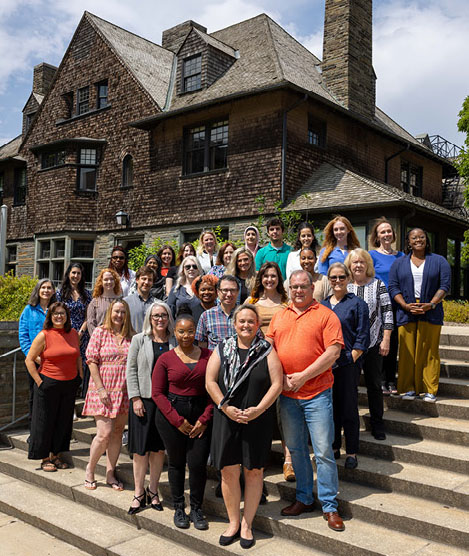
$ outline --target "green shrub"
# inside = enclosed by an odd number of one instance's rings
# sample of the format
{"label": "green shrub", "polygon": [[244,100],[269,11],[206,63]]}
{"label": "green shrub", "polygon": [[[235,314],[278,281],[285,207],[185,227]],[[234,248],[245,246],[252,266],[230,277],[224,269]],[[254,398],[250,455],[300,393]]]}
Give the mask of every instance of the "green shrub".
{"label": "green shrub", "polygon": [[128,265],[132,270],[137,271],[140,267],[144,265],[145,260],[148,256],[152,254],[156,254],[163,245],[167,244],[171,245],[177,254],[179,248],[178,244],[176,240],[166,241],[160,237],[156,237],[150,246],[148,246],[142,243],[138,246],[134,248],[129,250],[128,255]]}
{"label": "green shrub", "polygon": [[33,289],[38,279],[25,275],[16,278],[11,272],[5,275],[0,275],[0,321],[19,320],[20,315],[27,303]]}
{"label": "green shrub", "polygon": [[465,323],[469,323],[469,302],[467,301],[443,300],[444,316],[444,320],[447,322]]}

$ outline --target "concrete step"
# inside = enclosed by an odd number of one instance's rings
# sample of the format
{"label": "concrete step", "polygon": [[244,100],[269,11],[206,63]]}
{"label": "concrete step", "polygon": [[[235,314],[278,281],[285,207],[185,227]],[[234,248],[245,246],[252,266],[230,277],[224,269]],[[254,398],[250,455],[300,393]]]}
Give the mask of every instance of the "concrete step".
{"label": "concrete step", "polygon": [[461,345],[444,345],[440,344],[440,348],[439,350],[441,359],[449,359],[461,361],[469,361],[469,345],[459,346]]}
{"label": "concrete step", "polygon": [[440,377],[461,378],[469,378],[469,361],[463,361],[447,358],[442,358],[440,368]]}
{"label": "concrete step", "polygon": [[449,378],[441,375],[439,382],[438,395],[441,395],[449,397],[458,398],[469,399],[469,377],[455,378]]}
{"label": "concrete step", "polygon": [[[444,417],[432,417],[424,415],[415,414],[410,406],[409,411],[395,410],[387,410],[384,416],[386,429],[389,433],[394,434],[410,436],[416,438],[434,440],[460,446],[469,446],[469,421],[462,419],[455,419]],[[367,408],[359,408],[360,422],[362,427],[370,430],[369,414]],[[414,404],[427,403],[416,400],[411,401],[401,400],[405,403],[410,404]]]}
{"label": "concrete step", "polygon": [[[375,525],[367,519],[346,519],[346,531],[339,534],[328,529],[319,511],[294,518],[282,518],[279,510],[287,504],[277,496],[270,495],[268,504],[260,507],[255,522],[257,542],[253,553],[272,556],[287,554],[302,556],[323,554],[346,555],[389,555],[444,554],[450,556],[462,556],[465,552],[459,548],[398,531],[386,525]],[[88,491],[82,486],[83,470],[73,469],[48,474],[35,470],[38,464],[24,459],[24,453],[17,449],[0,454],[2,465],[8,465],[10,475],[21,473],[23,478],[37,485],[36,475],[50,496],[56,496],[57,491],[81,504],[79,510],[67,507],[68,519],[76,513],[90,507],[101,515],[119,519],[119,528],[121,521],[138,526],[133,531],[143,539],[148,536],[148,532],[164,536],[204,554],[238,554],[242,552],[237,544],[226,549],[218,546],[218,538],[225,528],[227,523],[219,518],[209,519],[210,531],[200,532],[193,529],[177,531],[172,524],[172,511],[168,510],[165,493],[168,489],[166,472],[162,475],[161,488],[165,512],[152,512],[148,509],[134,516],[128,516],[126,512],[131,498],[131,491],[116,492],[104,487],[100,480],[96,491]],[[226,516],[222,500],[215,498],[213,494],[215,483],[210,480],[207,486],[205,509],[208,515]],[[266,480],[273,490],[279,490],[275,480],[268,476]],[[33,494],[40,489],[35,486],[27,485],[27,489],[34,489]],[[147,545],[144,553],[149,553],[152,545]],[[0,506],[5,496],[2,491],[0,498]],[[80,531],[86,530],[80,520]],[[130,537],[130,542],[136,543],[138,539]],[[293,497],[295,491],[288,485]],[[179,549],[181,555],[187,554]],[[117,553],[112,549],[109,554]]]}
{"label": "concrete step", "polygon": [[167,550],[182,556],[192,556],[207,553],[186,548],[174,542],[148,533],[143,534],[132,524],[127,524],[103,513],[75,503],[72,499],[68,499],[44,489],[26,483],[7,475],[0,474],[0,510],[6,512],[94,556],[129,556],[139,554],[143,547],[149,553],[153,550],[160,554]]}
{"label": "concrete step", "polygon": [[440,346],[464,346],[469,347],[469,326],[443,326],[441,330],[440,342]]}
{"label": "concrete step", "polygon": [[[438,396],[437,401],[433,403],[424,402],[423,399],[416,399],[414,404],[409,404],[407,401],[395,396],[383,396],[384,406],[385,409],[392,409],[406,411],[434,417],[444,417],[469,420],[469,399],[451,398],[443,396]],[[368,402],[366,390],[365,386],[359,386],[359,404],[364,407],[368,407]]]}
{"label": "concrete step", "polygon": [[[397,492],[389,492],[341,479],[338,498],[340,515],[349,516],[370,523],[385,527],[389,530],[422,537],[433,541],[446,543],[458,549],[469,550],[469,512],[464,509],[454,508],[441,503]],[[267,472],[265,480],[271,490],[278,489],[280,496],[284,499],[291,500],[295,499],[295,486],[283,480],[283,474],[272,473]],[[447,554],[444,550],[440,554]]]}

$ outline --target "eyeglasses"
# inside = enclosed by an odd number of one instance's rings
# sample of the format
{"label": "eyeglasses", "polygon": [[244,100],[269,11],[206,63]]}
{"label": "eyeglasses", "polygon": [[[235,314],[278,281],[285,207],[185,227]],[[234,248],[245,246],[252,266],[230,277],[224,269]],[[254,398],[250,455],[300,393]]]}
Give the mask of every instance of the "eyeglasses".
{"label": "eyeglasses", "polygon": [[331,281],[343,281],[348,277],[345,275],[339,275],[337,276],[330,276],[329,279]]}
{"label": "eyeglasses", "polygon": [[228,295],[229,294],[233,295],[237,295],[238,291],[237,289],[225,288],[226,289],[222,289],[218,290],[224,295]]}
{"label": "eyeglasses", "polygon": [[114,260],[125,260],[125,256],[112,256],[111,259]]}
{"label": "eyeglasses", "polygon": [[185,265],[184,268],[185,269],[187,270],[190,269],[196,270],[198,268],[197,265],[193,264],[187,264],[189,265]]}
{"label": "eyeglasses", "polygon": [[62,318],[66,317],[66,313],[64,312],[54,312],[51,316],[51,318],[58,317]]}
{"label": "eyeglasses", "polygon": [[151,315],[151,318],[154,320],[166,320],[168,319],[168,315],[165,313],[163,314],[155,314]]}

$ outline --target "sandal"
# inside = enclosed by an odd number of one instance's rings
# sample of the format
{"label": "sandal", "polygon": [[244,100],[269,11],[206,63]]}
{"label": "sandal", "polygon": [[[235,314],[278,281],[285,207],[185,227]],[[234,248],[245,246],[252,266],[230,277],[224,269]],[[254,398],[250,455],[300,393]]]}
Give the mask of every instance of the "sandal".
{"label": "sandal", "polygon": [[55,466],[57,469],[61,469],[61,470],[70,468],[69,467],[69,465],[61,460],[60,459],[58,456],[51,460],[51,461]]}
{"label": "sandal", "polygon": [[97,482],[96,480],[90,481],[86,479],[85,479],[84,483],[84,487],[89,490],[96,490],[97,488]]}
{"label": "sandal", "polygon": [[41,462],[41,469],[46,472],[53,472],[57,471],[57,468],[55,464],[50,459],[46,459]]}
{"label": "sandal", "polygon": [[[159,497],[158,492],[154,493],[151,491],[149,487],[146,488],[148,499],[149,499],[151,508],[158,511],[163,511],[163,507],[159,499]],[[157,503],[154,504],[153,502],[156,498],[157,502]]]}
{"label": "sandal", "polygon": [[124,489],[123,483],[116,480],[113,482],[107,482],[107,486],[108,485],[114,490],[119,491],[123,491]]}

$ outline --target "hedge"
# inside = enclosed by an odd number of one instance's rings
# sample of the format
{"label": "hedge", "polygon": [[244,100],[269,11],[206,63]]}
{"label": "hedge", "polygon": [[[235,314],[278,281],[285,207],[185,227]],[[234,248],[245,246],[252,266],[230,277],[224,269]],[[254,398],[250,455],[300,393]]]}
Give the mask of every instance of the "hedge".
{"label": "hedge", "polygon": [[0,321],[10,321],[18,320],[22,312],[28,301],[32,291],[38,279],[25,275],[18,277],[13,276],[11,273],[4,275],[0,275]]}

